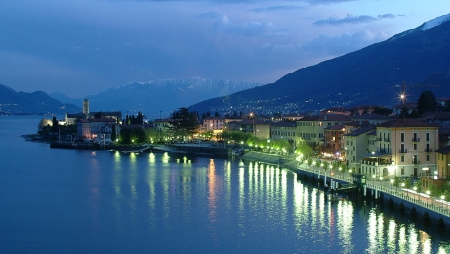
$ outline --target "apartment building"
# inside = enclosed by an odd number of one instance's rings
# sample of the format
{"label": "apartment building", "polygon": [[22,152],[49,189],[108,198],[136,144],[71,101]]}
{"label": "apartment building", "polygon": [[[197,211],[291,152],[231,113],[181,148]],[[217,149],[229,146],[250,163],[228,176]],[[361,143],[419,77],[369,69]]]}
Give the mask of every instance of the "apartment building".
{"label": "apartment building", "polygon": [[316,144],[324,144],[324,129],[335,125],[344,124],[353,121],[350,117],[345,115],[329,114],[324,114],[322,115],[310,116],[306,116],[298,121],[297,122],[297,144],[303,143]]}

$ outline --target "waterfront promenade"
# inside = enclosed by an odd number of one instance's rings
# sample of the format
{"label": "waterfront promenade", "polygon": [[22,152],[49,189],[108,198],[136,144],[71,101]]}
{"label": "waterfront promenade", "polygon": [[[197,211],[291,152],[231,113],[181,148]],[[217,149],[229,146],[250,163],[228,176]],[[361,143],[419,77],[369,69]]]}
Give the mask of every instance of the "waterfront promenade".
{"label": "waterfront promenade", "polygon": [[[395,199],[402,203],[410,203],[409,207],[416,207],[421,208],[422,211],[430,211],[445,217],[446,221],[450,221],[450,203],[439,198],[435,198],[423,193],[419,193],[413,190],[394,186],[389,179],[382,180],[366,179],[366,195],[368,198],[372,196],[373,198],[375,191],[389,195],[389,198]],[[290,159],[271,154],[256,152],[249,152],[242,157],[244,159],[266,163],[274,165],[278,165],[283,168],[293,171],[300,170],[322,179],[327,178],[327,183],[333,179],[345,184],[353,183],[352,172],[345,172],[326,170],[318,166],[309,166],[305,163],[300,163],[294,159]]]}

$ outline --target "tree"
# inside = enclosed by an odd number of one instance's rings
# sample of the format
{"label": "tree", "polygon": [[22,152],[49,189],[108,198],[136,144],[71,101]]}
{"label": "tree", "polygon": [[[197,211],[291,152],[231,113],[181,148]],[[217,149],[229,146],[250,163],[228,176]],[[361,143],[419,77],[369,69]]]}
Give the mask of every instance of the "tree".
{"label": "tree", "polygon": [[407,117],[410,118],[420,118],[421,116],[421,115],[418,110],[415,109],[410,112],[412,113],[409,113]]}
{"label": "tree", "polygon": [[416,189],[417,193],[421,193],[422,191],[422,183],[420,180],[418,181],[414,184],[414,186]]}
{"label": "tree", "polygon": [[424,112],[435,111],[435,110],[437,106],[437,101],[435,96],[431,91],[427,90],[427,91],[422,92],[419,98],[417,108],[420,114],[423,114]]}
{"label": "tree", "polygon": [[436,197],[440,195],[440,191],[435,184],[431,183],[429,186],[430,195],[433,197]]}
{"label": "tree", "polygon": [[388,115],[392,114],[393,110],[391,108],[383,107],[378,107],[378,106],[374,108],[373,113],[383,115],[389,116]]}
{"label": "tree", "polygon": [[404,118],[408,117],[408,109],[404,106],[401,110],[398,116],[400,118]]}
{"label": "tree", "polygon": [[174,130],[176,134],[183,137],[188,136],[190,136],[194,134],[196,130],[198,125],[198,121],[196,112],[189,112],[187,108],[183,107],[176,111],[172,114],[172,118],[174,121]]}
{"label": "tree", "polygon": [[312,147],[305,143],[303,143],[301,144],[296,148],[296,152],[303,154],[303,156],[308,157],[306,156],[310,156],[313,152]]}
{"label": "tree", "polygon": [[406,179],[404,182],[405,186],[406,189],[410,189],[411,187],[411,183],[410,179]]}
{"label": "tree", "polygon": [[100,111],[101,112],[96,112],[98,113],[94,114],[94,118],[98,119],[101,118],[102,118],[102,112]]}
{"label": "tree", "polygon": [[53,133],[57,133],[59,131],[59,127],[57,126],[59,126],[58,119],[57,121],[56,116],[53,116],[52,121],[52,128],[51,128]]}

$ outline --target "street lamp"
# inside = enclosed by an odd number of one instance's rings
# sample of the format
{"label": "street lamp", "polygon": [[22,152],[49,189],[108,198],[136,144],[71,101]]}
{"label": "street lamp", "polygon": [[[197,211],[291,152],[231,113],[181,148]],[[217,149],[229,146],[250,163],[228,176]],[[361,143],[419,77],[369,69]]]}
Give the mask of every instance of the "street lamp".
{"label": "street lamp", "polygon": [[392,192],[393,188],[394,179],[392,179],[390,180],[391,186],[391,190]]}
{"label": "street lamp", "polygon": [[374,180],[375,182],[376,175],[374,175],[376,174],[372,175],[373,179],[373,186],[374,184]]}
{"label": "street lamp", "polygon": [[428,189],[426,192],[427,196],[428,194],[427,201],[427,207],[429,204],[430,191]]}
{"label": "street lamp", "polygon": [[444,208],[444,202],[445,196],[443,195],[441,195],[442,204],[442,208]]}
{"label": "street lamp", "polygon": [[[405,183],[403,183],[401,184],[402,188],[403,190],[405,186]],[[407,194],[408,196],[408,191]]]}

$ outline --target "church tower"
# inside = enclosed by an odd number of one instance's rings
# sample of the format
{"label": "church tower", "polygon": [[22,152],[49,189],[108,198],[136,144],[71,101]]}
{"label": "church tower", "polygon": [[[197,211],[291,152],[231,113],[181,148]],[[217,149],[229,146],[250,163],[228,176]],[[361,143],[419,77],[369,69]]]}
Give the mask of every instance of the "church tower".
{"label": "church tower", "polygon": [[86,117],[87,118],[88,118],[89,112],[89,101],[88,99],[84,99],[83,104],[82,112]]}

